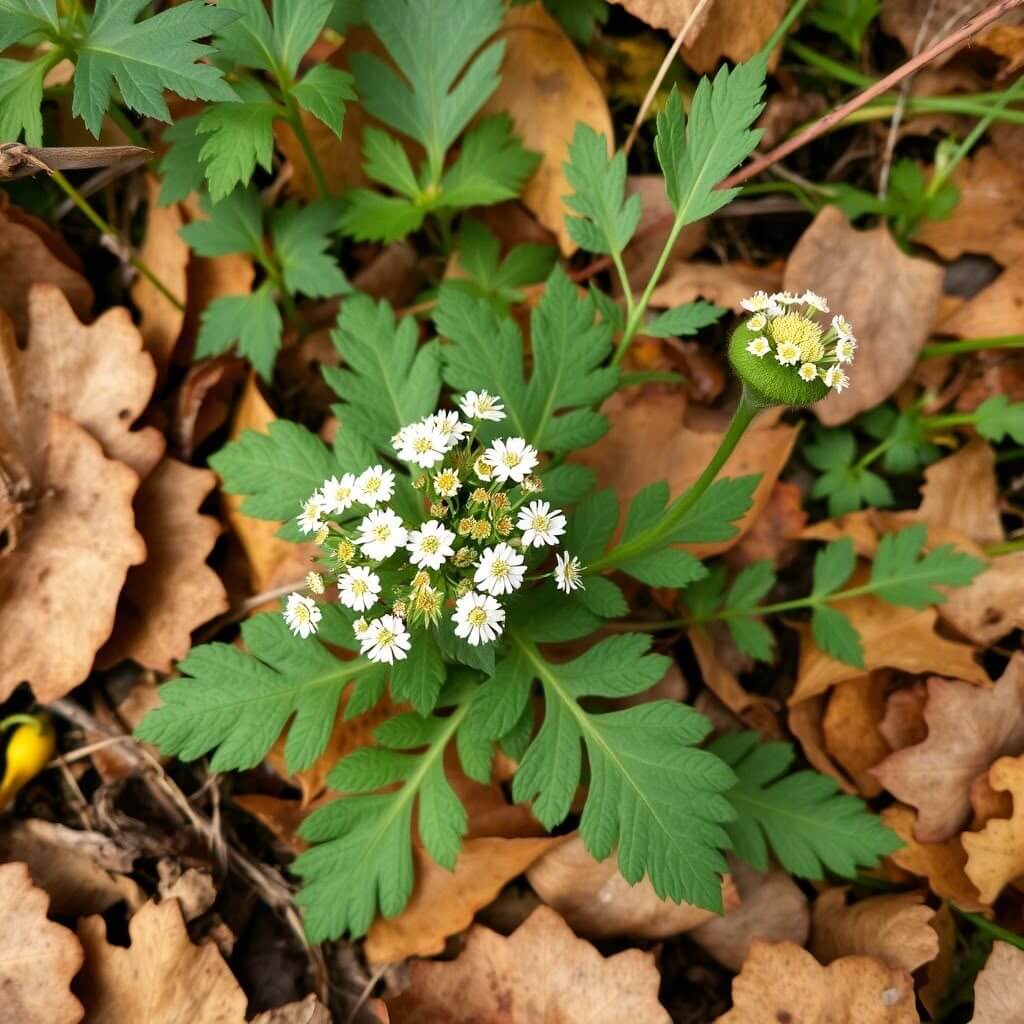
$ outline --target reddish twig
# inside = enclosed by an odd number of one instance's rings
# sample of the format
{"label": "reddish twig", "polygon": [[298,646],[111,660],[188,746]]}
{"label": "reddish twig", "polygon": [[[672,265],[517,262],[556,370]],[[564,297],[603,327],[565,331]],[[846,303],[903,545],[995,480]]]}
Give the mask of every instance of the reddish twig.
{"label": "reddish twig", "polygon": [[[750,180],[795,151],[826,133],[852,113],[886,92],[924,66],[973,36],[1006,13],[1024,4],[1024,0],[1001,0],[967,22],[960,28],[910,60],[845,103],[826,114],[802,131],[723,180],[717,187],[722,189],[734,187]],[[571,276],[575,282],[584,282],[613,265],[609,257],[601,257]],[[671,226],[675,216],[664,215],[651,223],[638,237],[642,237],[662,231]]]}

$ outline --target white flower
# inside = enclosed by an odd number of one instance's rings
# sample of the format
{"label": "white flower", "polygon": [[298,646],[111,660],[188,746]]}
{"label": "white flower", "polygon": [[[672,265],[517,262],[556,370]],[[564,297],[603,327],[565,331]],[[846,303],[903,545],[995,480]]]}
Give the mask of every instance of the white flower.
{"label": "white flower", "polygon": [[559,509],[551,509],[550,502],[534,500],[518,512],[517,527],[523,531],[522,540],[525,546],[555,545],[558,537],[565,533],[566,517]]}
{"label": "white flower", "polygon": [[799,299],[802,303],[821,313],[827,313],[829,310],[826,300],[821,296],[808,289]]}
{"label": "white flower", "polygon": [[366,635],[369,629],[369,624],[366,619],[366,618],[362,616],[353,623],[353,631],[356,638],[361,641]]}
{"label": "white flower", "polygon": [[577,557],[571,555],[567,552],[561,552],[556,557],[556,567],[554,572],[557,588],[567,594],[577,589],[584,589],[582,578],[582,567]]}
{"label": "white flower", "polygon": [[429,417],[428,421],[444,441],[446,450],[453,448],[472,432],[472,425],[462,421],[456,412],[450,411],[440,411]]}
{"label": "white flower", "polygon": [[320,608],[312,598],[294,591],[288,597],[283,615],[285,622],[294,634],[306,638],[315,633],[322,616]]}
{"label": "white flower", "polygon": [[495,440],[485,453],[486,462],[493,468],[493,476],[501,482],[511,481],[519,483],[532,472],[538,463],[538,452],[520,436]]}
{"label": "white flower", "polygon": [[356,476],[352,473],[344,473],[341,478],[333,477],[326,481],[319,492],[327,511],[334,514],[341,514],[348,510],[356,499]]}
{"label": "white flower", "polygon": [[474,582],[481,589],[493,595],[510,593],[518,589],[522,584],[525,573],[525,562],[521,554],[508,544],[503,542],[484,550],[474,576]]}
{"label": "white flower", "polygon": [[751,340],[745,348],[748,352],[758,357],[762,357],[768,354],[771,350],[770,344],[765,336],[761,336]]}
{"label": "white flower", "polygon": [[297,523],[302,533],[306,534],[315,533],[324,526],[322,518],[327,511],[322,494],[318,491],[301,504],[301,511],[297,518]]}
{"label": "white flower", "polygon": [[325,588],[325,584],[323,576],[319,572],[311,571],[305,578],[306,587],[311,593],[319,595],[324,593]]}
{"label": "white flower", "polygon": [[841,339],[853,339],[853,333],[852,328],[843,316],[838,314],[832,317],[831,325]]}
{"label": "white flower", "polygon": [[437,474],[433,479],[435,491],[439,496],[446,497],[452,497],[459,491],[461,484],[458,474],[454,469],[446,468]]}
{"label": "white flower", "polygon": [[836,345],[836,359],[841,363],[852,363],[856,349],[856,341],[851,337],[840,337]]}
{"label": "white flower", "polygon": [[411,639],[403,620],[396,615],[386,614],[371,623],[360,638],[361,653],[366,654],[370,661],[392,663],[405,659],[411,646]]}
{"label": "white flower", "polygon": [[483,481],[489,481],[494,474],[493,468],[487,460],[482,454],[474,461],[474,471],[479,479]]}
{"label": "white flower", "polygon": [[424,566],[437,571],[454,552],[452,544],[456,534],[442,525],[438,520],[431,520],[422,524],[421,528],[410,532],[406,546],[410,554],[410,562],[416,566]]}
{"label": "white flower", "polygon": [[751,331],[758,332],[763,331],[767,325],[768,320],[767,315],[763,312],[758,312],[748,321],[746,325]]}
{"label": "white flower", "polygon": [[365,470],[356,480],[356,500],[372,507],[390,500],[394,490],[395,482],[395,473],[391,470],[385,469],[380,465],[376,465]]}
{"label": "white flower", "polygon": [[344,606],[357,611],[365,611],[372,607],[376,602],[381,590],[381,583],[378,576],[365,567],[356,566],[351,568],[338,579],[338,596],[340,601]]}
{"label": "white flower", "polygon": [[757,291],[751,296],[741,301],[741,307],[750,312],[756,313],[768,310],[773,298],[764,291]]}
{"label": "white flower", "polygon": [[792,305],[799,304],[803,301],[800,296],[790,292],[783,291],[774,293],[770,296],[770,302],[782,307]]}
{"label": "white flower", "polygon": [[488,391],[482,390],[480,392],[468,391],[459,402],[460,408],[465,416],[470,419],[500,421],[505,418],[505,414],[502,401],[499,397],[489,395]]}
{"label": "white flower", "polygon": [[805,362],[800,367],[798,372],[801,379],[807,382],[815,380],[818,375],[818,370],[815,364],[811,362]]}
{"label": "white flower", "polygon": [[403,428],[396,437],[395,447],[399,458],[406,462],[411,462],[423,468],[430,468],[442,460],[447,449],[446,439],[430,419],[425,420]]}
{"label": "white flower", "polygon": [[475,646],[493,641],[502,631],[505,619],[505,610],[493,597],[475,592],[470,592],[458,599],[452,619],[455,624],[455,635],[468,641],[470,645]]}
{"label": "white flower", "polygon": [[829,388],[833,388],[837,393],[841,393],[849,384],[849,378],[837,364],[828,368],[823,377],[824,382]]}
{"label": "white flower", "polygon": [[400,547],[404,546],[408,538],[408,532],[401,518],[390,508],[373,510],[359,524],[357,542],[365,554],[371,559],[380,560],[388,558]]}
{"label": "white flower", "polygon": [[779,344],[776,351],[776,358],[779,363],[783,365],[795,365],[800,359],[801,354],[799,345],[792,342],[787,341]]}

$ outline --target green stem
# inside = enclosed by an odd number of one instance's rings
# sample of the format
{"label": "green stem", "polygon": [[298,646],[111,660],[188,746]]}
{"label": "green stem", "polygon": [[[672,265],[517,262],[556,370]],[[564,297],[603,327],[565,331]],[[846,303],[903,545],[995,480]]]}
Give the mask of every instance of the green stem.
{"label": "green stem", "polygon": [[795,0],[761,50],[758,55],[766,61],[785,36],[789,29],[807,5],[808,0]]}
{"label": "green stem", "polygon": [[1015,539],[993,544],[987,545],[983,548],[985,554],[992,557],[1024,550],[1024,537],[1020,537]]}
{"label": "green stem", "polygon": [[709,488],[760,410],[747,396],[744,391],[731,421],[714,455],[701,475],[687,491],[668,507],[661,520],[629,541],[612,549],[588,567],[589,572],[600,572],[605,571],[666,544],[677,526]]}
{"label": "green stem", "polygon": [[959,413],[940,416],[924,417],[920,422],[928,432],[938,432],[953,427],[973,425],[976,418],[974,413]]}
{"label": "green stem", "polygon": [[[983,117],[989,113],[989,106],[951,97],[922,98],[908,100],[906,106],[909,113],[939,112],[960,114]],[[897,101],[888,100],[880,102],[868,104],[832,125],[832,129],[879,120],[889,120],[898,107]],[[1024,123],[1024,111],[1010,110],[1000,110],[994,119],[1019,124]]]}
{"label": "green stem", "polygon": [[330,197],[330,192],[325,175],[304,124],[297,104],[289,89],[282,83],[281,91],[288,115],[287,120],[298,140],[313,174],[321,198],[325,199]]}
{"label": "green stem", "polygon": [[29,725],[34,727],[38,733],[43,733],[45,722],[38,717],[25,713],[16,713],[7,716],[0,721],[0,734],[13,726],[18,725]]}
{"label": "green stem", "polygon": [[49,173],[51,178],[65,193],[71,201],[100,232],[117,240],[127,252],[129,263],[145,278],[180,312],[185,312],[185,306],[135,253],[133,249],[122,240],[117,232],[95,209],[59,170],[51,168]]}
{"label": "green stem", "polygon": [[787,40],[786,48],[810,66],[818,68],[836,80],[860,89],[866,88],[875,83],[876,79],[829,57],[821,54],[795,39]]}
{"label": "green stem", "polygon": [[1024,949],[1024,937],[1000,926],[990,921],[981,915],[969,912],[961,909],[951,902],[947,901],[949,908],[958,916],[972,923],[980,930],[996,938],[1006,942],[1020,949]]}
{"label": "green stem", "polygon": [[1014,334],[994,337],[969,339],[936,343],[922,348],[919,358],[927,359],[1004,347],[1015,348],[1024,348],[1024,334]]}
{"label": "green stem", "polygon": [[896,443],[896,438],[891,437],[884,440],[866,453],[856,464],[855,468],[862,470],[866,468],[884,454],[892,445]]}
{"label": "green stem", "polygon": [[1019,446],[1002,450],[996,453],[995,460],[997,464],[1014,461],[1024,457],[1024,446]]}

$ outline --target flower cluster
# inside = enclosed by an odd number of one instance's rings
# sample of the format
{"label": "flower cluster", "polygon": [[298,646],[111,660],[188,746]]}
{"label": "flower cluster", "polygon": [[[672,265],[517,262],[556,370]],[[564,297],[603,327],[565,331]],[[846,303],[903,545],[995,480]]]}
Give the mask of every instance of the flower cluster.
{"label": "flower cluster", "polygon": [[[387,608],[378,618],[358,618],[353,629],[363,653],[372,660],[391,663],[407,658],[415,630],[437,627],[443,616],[450,616],[456,636],[475,646],[493,642],[504,630],[506,611],[499,599],[520,590],[532,570],[538,570],[566,530],[566,515],[535,495],[543,489],[536,474],[539,453],[522,437],[504,437],[484,445],[477,436],[481,424],[505,419],[503,402],[485,391],[467,392],[459,402],[461,413],[443,410],[402,428],[392,440],[397,459],[409,465],[423,511],[417,522],[406,522],[390,504],[404,481],[382,464],[329,479],[303,503],[297,520],[300,531],[313,536],[323,553],[321,568],[336,583],[339,602],[360,614]],[[283,616],[294,633],[305,638],[316,632],[323,614],[314,596],[325,593],[325,575],[315,571],[306,578],[308,594],[290,594]],[[552,578],[565,594],[583,587],[581,562],[568,552],[558,552],[551,572],[535,572],[529,579]]]}
{"label": "flower cluster", "polygon": [[832,316],[830,326],[824,325],[819,318],[830,312],[824,299],[809,290],[800,296],[788,292],[768,293],[760,291],[742,301],[743,308],[754,315],[746,323],[747,328],[756,335],[745,347],[748,352],[759,358],[771,356],[782,366],[792,366],[800,379],[806,382],[820,380],[829,388],[841,393],[850,383],[842,365],[852,363],[857,345],[852,329],[842,315]]}

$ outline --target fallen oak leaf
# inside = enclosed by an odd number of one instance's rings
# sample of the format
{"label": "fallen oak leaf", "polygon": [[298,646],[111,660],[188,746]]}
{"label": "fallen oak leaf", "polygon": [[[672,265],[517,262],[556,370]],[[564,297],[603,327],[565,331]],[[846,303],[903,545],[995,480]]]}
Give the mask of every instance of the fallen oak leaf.
{"label": "fallen oak leaf", "polygon": [[955,531],[979,545],[998,543],[1005,539],[999,505],[999,491],[995,471],[995,454],[990,443],[976,437],[957,452],[925,468],[920,504],[912,518],[938,528]]}
{"label": "fallen oak leaf", "polygon": [[171,1024],[185,1020],[192,1024],[244,1024],[247,998],[213,942],[196,947],[190,942],[177,900],[169,900],[160,904],[149,902],[129,920],[130,948],[109,944],[105,920],[97,915],[80,920],[77,933],[85,951],[85,966],[78,978],[77,989],[85,1006],[88,1024]]}
{"label": "fallen oak leaf", "polygon": [[928,681],[928,700],[923,714],[929,730],[925,741],[893,753],[872,771],[890,793],[920,811],[915,833],[921,842],[940,842],[953,836],[964,824],[970,812],[970,791],[972,780],[1001,756],[1024,753],[1024,654],[1017,654],[1009,661],[1001,677],[992,688],[980,688],[958,681],[933,678]]}
{"label": "fallen oak leaf", "polygon": [[733,1008],[716,1019],[715,1024],[763,1024],[767,1021],[807,1024],[918,1024],[913,983],[907,972],[891,968],[874,958],[861,956],[843,957],[826,966],[819,964],[812,955],[791,942],[769,943],[755,940],[741,972],[732,983]]}
{"label": "fallen oak leaf", "polygon": [[848,887],[836,887],[825,891],[818,896],[812,909],[812,938],[810,950],[821,963],[826,964],[845,956],[871,956],[893,968],[911,972],[935,959],[939,952],[939,938],[931,924],[935,911],[924,903],[927,894],[923,891],[888,894],[866,898],[851,905],[847,904]]}
{"label": "fallen oak leaf", "polygon": [[915,682],[909,686],[895,691],[888,696],[884,715],[878,725],[879,732],[893,752],[921,742],[927,737],[927,726],[924,719],[924,710],[927,700],[927,688],[922,682]]}
{"label": "fallen oak leaf", "polygon": [[860,794],[871,799],[883,791],[878,779],[868,771],[877,765],[892,751],[878,727],[885,714],[887,693],[891,674],[883,670],[837,684],[830,693],[822,724],[825,748],[830,756],[838,763],[854,782]]}
{"label": "fallen oak leaf", "polygon": [[1020,1009],[1024,1002],[1024,951],[1004,941],[996,941],[984,966],[976,977],[974,989],[974,1013],[971,1024],[1013,1024],[1020,1019]]}
{"label": "fallen oak leaf", "polygon": [[988,772],[988,782],[994,790],[1010,792],[1013,799],[1013,811],[1009,818],[991,818],[980,832],[963,832],[961,841],[967,854],[966,874],[977,888],[982,902],[991,904],[995,902],[1005,885],[1024,874],[1024,757],[1002,757],[994,763]]}
{"label": "fallen oak leaf", "polygon": [[938,326],[942,333],[963,337],[987,337],[1019,333],[1021,307],[1024,302],[1024,262],[1017,260],[1009,265],[993,282],[962,304],[952,315],[942,321]]}
{"label": "fallen oak leaf", "polygon": [[633,949],[605,958],[587,942],[578,938],[554,911],[541,906],[508,938],[477,924],[470,930],[464,949],[457,959],[448,963],[416,961],[411,967],[409,987],[397,997],[386,1001],[392,1024],[473,1024],[477,1022],[558,1021],[564,1024],[618,1024],[627,1019],[633,1024],[669,1024],[670,1017],[657,999],[660,979],[651,954]]}
{"label": "fallen oak leaf", "polygon": [[834,779],[843,791],[851,795],[857,793],[857,787],[843,772],[825,749],[824,719],[827,695],[820,694],[790,705],[788,709],[787,722],[790,731],[799,741],[805,757],[816,770]]}
{"label": "fallen oak leaf", "polygon": [[0,904],[4,909],[4,927],[0,931],[0,991],[3,995],[3,1014],[19,1024],[76,1024],[83,1018],[83,1008],[71,993],[69,985],[83,963],[82,949],[72,932],[46,918],[50,899],[44,891],[34,886],[26,865],[19,863],[0,865]]}

